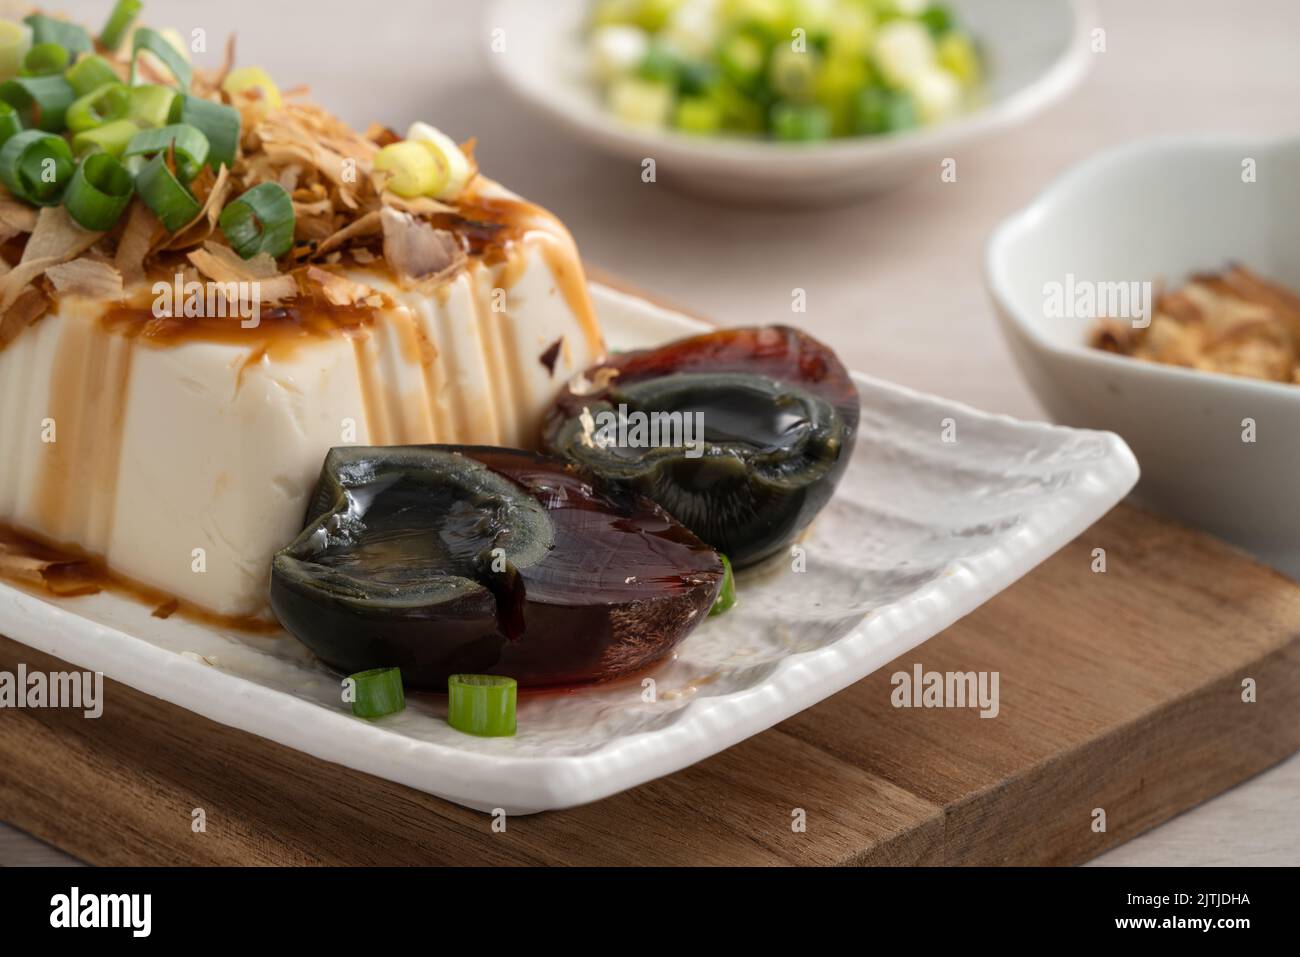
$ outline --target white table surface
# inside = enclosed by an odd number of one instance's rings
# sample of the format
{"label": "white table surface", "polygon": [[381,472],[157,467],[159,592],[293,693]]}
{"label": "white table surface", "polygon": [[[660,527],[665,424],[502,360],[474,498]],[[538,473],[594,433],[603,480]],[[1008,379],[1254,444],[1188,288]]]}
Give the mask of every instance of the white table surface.
{"label": "white table surface", "polygon": [[[586,259],[658,295],[731,325],[789,321],[791,289],[807,289],[808,311],[799,321],[834,347],[849,366],[992,411],[1039,419],[1044,415],[1013,367],[982,290],[980,264],[984,240],[1000,218],[1028,201],[1061,170],[1097,149],[1158,133],[1296,131],[1300,118],[1300,3],[1289,0],[1099,0],[1108,45],[1080,90],[1062,105],[1018,131],[957,154],[958,182],[942,183],[937,176],[853,207],[802,213],[715,207],[675,194],[665,184],[642,184],[639,166],[590,153],[525,110],[495,83],[488,70],[486,3],[443,0],[389,0],[373,6],[351,0],[145,0],[151,23],[208,31],[212,61],[231,29],[239,34],[240,63],[265,63],[284,86],[307,82],[317,99],[359,126],[376,119],[401,130],[416,117],[433,122],[458,138],[478,136],[480,162],[487,173],[560,214],[575,234]],[[1102,864],[1300,864],[1300,755],[1098,859]],[[59,862],[68,858],[0,824],[0,864]],[[98,24],[109,0],[53,0],[49,5]]]}

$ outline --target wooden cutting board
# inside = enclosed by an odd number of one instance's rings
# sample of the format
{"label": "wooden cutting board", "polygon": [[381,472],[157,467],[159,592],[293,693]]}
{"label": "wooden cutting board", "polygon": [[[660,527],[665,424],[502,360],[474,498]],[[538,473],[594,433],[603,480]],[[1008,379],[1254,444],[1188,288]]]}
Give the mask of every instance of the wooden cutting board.
{"label": "wooden cutting board", "polygon": [[[406,788],[317,760],[107,681],[104,716],[92,722],[69,710],[0,711],[0,817],[88,862],[103,864],[858,864],[1066,864],[1082,862],[1251,776],[1300,748],[1300,586],[1213,539],[1123,505],[1043,565],[967,618],[872,676],[788,721],[694,767],[590,806],[507,820],[505,832],[494,832],[491,818]],[[917,664],[936,671],[996,670],[1000,676],[1000,714],[991,720],[965,710],[895,709],[889,675]],[[0,639],[0,670],[70,667],[7,639]],[[1092,550],[1106,548],[1107,572],[1092,572]],[[193,809],[206,813],[206,832],[191,830]],[[1257,701],[1242,702],[1243,680],[1253,679]],[[806,831],[793,830],[795,808],[804,810]],[[1105,810],[1105,832],[1093,830],[1097,808]]]}

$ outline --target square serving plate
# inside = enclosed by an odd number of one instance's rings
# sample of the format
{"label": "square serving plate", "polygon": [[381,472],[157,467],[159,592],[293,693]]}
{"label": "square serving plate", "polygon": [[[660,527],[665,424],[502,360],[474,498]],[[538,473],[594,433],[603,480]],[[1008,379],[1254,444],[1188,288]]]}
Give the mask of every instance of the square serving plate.
{"label": "square serving plate", "polygon": [[[288,635],[250,635],[181,619],[152,617],[152,609],[115,593],[52,600],[0,584],[0,634],[222,723],[342,765],[404,784],[476,809],[522,814],[588,803],[677,770],[742,741],[852,684],[972,611],[1079,534],[1121,499],[1138,480],[1137,462],[1118,436],[997,417],[859,375],[863,414],[855,454],[838,492],[792,554],[738,576],[738,607],[701,625],[666,662],[637,679],[575,691],[522,695],[518,711],[518,736],[483,740],[453,731],[445,722],[445,698],[411,694],[406,712],[373,722],[352,717],[340,703],[340,680]],[[602,285],[591,288],[613,348],[639,348],[700,331],[700,322]]]}

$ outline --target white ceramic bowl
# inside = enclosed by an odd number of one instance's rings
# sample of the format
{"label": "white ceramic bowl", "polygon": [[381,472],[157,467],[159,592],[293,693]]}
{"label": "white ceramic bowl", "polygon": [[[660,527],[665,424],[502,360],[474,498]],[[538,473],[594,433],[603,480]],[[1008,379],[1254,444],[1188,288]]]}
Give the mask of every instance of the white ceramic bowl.
{"label": "white ceramic bowl", "polygon": [[[994,233],[987,251],[986,278],[1002,325],[1018,364],[1052,417],[1063,424],[1114,431],[1124,437],[1139,459],[1143,475],[1135,496],[1145,504],[1202,527],[1249,550],[1295,578],[1300,575],[1300,387],[1148,363],[1095,350],[1085,345],[1091,319],[1048,318],[1045,283],[1064,283],[1068,273],[1078,282],[1184,281],[1193,272],[1219,269],[1233,260],[1291,288],[1300,289],[1300,139],[1266,140],[1219,137],[1149,141],[1104,154],[1068,172]],[[1256,182],[1243,182],[1243,166],[1253,159]],[[1256,442],[1243,441],[1247,418],[1255,423]]]}
{"label": "white ceramic bowl", "polygon": [[943,125],[894,135],[852,138],[817,144],[782,144],[644,130],[621,122],[607,111],[587,77],[588,58],[580,35],[589,0],[496,0],[489,9],[488,29],[504,31],[505,50],[488,56],[496,71],[522,99],[592,145],[635,162],[654,157],[659,179],[717,199],[774,203],[829,203],[878,191],[919,175],[938,175],[940,161],[965,144],[1024,121],[1073,89],[1090,65],[1089,34],[1098,25],[1090,0],[957,0],[951,5],[982,47],[986,59],[989,101],[985,107]]}

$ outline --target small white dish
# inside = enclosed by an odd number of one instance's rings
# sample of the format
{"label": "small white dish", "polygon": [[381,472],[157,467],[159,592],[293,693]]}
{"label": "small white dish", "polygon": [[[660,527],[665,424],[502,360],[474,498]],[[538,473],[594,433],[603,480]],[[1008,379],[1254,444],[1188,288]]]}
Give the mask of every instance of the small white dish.
{"label": "small white dish", "polygon": [[[1194,273],[1217,270],[1234,261],[1295,290],[1300,282],[1300,139],[1259,140],[1221,136],[1147,141],[1102,154],[1069,171],[995,231],[987,249],[986,280],[1003,329],[1018,364],[1050,415],[1063,424],[1116,431],[1125,438],[1141,462],[1143,477],[1135,496],[1145,504],[1201,527],[1244,548],[1293,577],[1300,577],[1300,511],[1295,478],[1300,467],[1300,387],[1139,361],[1089,348],[1087,340],[1094,318],[1048,318],[1047,283],[1119,283],[1164,282],[1172,289]],[[1256,441],[1245,441],[1253,421]],[[1254,182],[1245,181],[1253,163]]]}
{"label": "small white dish", "polygon": [[[341,703],[339,679],[289,636],[254,636],[181,619],[152,617],[150,608],[114,593],[52,600],[0,585],[0,634],[225,724],[336,763],[416,788],[476,809],[528,813],[590,802],[683,768],[756,734],[864,677],[970,612],[1078,535],[1123,497],[1137,479],[1136,462],[1118,437],[993,416],[859,375],[863,411],[855,456],[833,500],[801,541],[804,571],[784,557],[738,576],[739,604],[724,616],[707,620],[679,646],[673,658],[643,676],[655,679],[654,701],[647,701],[641,678],[570,692],[520,696],[517,737],[484,740],[457,733],[445,723],[445,698],[412,694],[406,712],[373,722],[352,717]],[[700,322],[595,284],[593,296],[612,346],[637,349],[700,331]],[[941,440],[950,418],[957,442]]]}
{"label": "small white dish", "polygon": [[943,125],[893,135],[850,138],[814,144],[784,144],[641,129],[620,121],[605,108],[587,76],[587,58],[581,35],[589,0],[496,0],[489,9],[488,28],[503,31],[504,50],[488,54],[495,71],[523,100],[591,145],[638,163],[653,157],[657,176],[697,194],[728,201],[792,204],[828,204],[884,190],[916,176],[939,175],[939,163],[967,144],[1023,122],[1061,98],[1077,85],[1091,64],[1090,35],[1099,24],[1090,0],[956,0],[950,5],[983,49],[986,62],[988,104]]}

